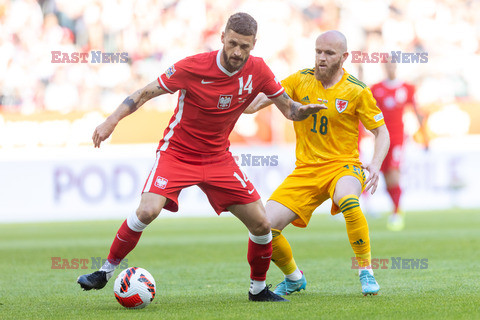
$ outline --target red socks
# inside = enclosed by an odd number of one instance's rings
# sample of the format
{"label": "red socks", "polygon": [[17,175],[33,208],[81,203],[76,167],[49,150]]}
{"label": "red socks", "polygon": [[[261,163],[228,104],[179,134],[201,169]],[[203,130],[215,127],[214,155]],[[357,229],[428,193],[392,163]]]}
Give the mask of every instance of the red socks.
{"label": "red socks", "polygon": [[130,252],[134,249],[140,238],[142,232],[136,232],[130,229],[127,224],[127,220],[125,220],[119,229],[111,246],[109,255],[107,259],[111,264],[118,265],[126,256]]}
{"label": "red socks", "polygon": [[[262,236],[256,236],[250,235],[248,246],[247,258],[251,268],[251,274],[250,279],[258,281],[266,281],[266,274],[269,268],[272,252],[272,236],[271,232],[269,234]],[[119,229],[111,246],[107,260],[112,264],[117,265],[134,249],[140,238],[142,232],[137,232],[130,229],[126,219]]]}
{"label": "red socks", "polygon": [[399,185],[397,185],[397,186],[389,188],[387,188],[388,193],[389,193],[394,205],[394,213],[398,213],[400,199],[402,192],[402,191]]}
{"label": "red socks", "polygon": [[256,243],[249,239],[247,257],[249,263],[251,268],[251,272],[250,279],[258,281],[266,281],[266,274],[269,268],[272,252],[272,245],[271,241],[266,244],[260,244]]}

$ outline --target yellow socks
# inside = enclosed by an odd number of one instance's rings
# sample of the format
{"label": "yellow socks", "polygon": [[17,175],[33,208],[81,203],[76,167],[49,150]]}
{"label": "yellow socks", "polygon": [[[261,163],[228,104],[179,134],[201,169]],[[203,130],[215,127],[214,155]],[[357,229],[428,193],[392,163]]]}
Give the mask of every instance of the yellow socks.
{"label": "yellow socks", "polygon": [[292,250],[290,245],[286,238],[282,235],[280,230],[272,229],[273,240],[272,241],[272,250],[273,248],[272,256],[272,260],[286,276],[292,273],[298,268],[293,257]]}
{"label": "yellow socks", "polygon": [[[371,252],[368,226],[367,221],[360,208],[358,197],[352,194],[344,197],[339,201],[339,206],[345,218],[348,237],[359,266],[363,268],[371,265]],[[285,237],[281,234],[281,230],[272,229],[273,240],[272,241],[272,260],[285,275],[289,275],[297,270],[297,266],[293,257],[291,246]]]}
{"label": "yellow socks", "polygon": [[367,221],[360,208],[358,197],[352,194],[353,195],[348,195],[340,199],[339,206],[344,216],[346,223],[346,227],[349,240],[360,267],[366,267],[371,265],[371,252],[368,226]]}

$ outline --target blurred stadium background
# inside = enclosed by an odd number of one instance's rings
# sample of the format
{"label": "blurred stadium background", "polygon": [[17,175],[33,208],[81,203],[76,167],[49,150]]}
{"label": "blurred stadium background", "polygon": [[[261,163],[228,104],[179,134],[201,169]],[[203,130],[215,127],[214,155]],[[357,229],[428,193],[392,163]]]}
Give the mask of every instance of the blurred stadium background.
{"label": "blurred stadium background", "polygon": [[[398,77],[417,86],[416,98],[429,138],[429,150],[425,153],[418,125],[412,111],[405,114],[407,140],[402,182],[405,192],[401,203],[405,211],[462,208],[480,208],[480,165],[480,54],[480,1],[429,0],[391,1],[323,0],[177,0],[164,1],[86,0],[78,1],[56,0],[0,0],[0,222],[122,218],[136,208],[143,184],[153,162],[156,146],[175,108],[177,95],[162,96],[149,102],[133,115],[123,120],[110,139],[99,149],[93,149],[91,138],[94,128],[132,92],[157,78],[170,65],[188,55],[221,48],[220,36],[228,16],[237,11],[244,11],[253,15],[259,23],[258,41],[252,55],[263,57],[280,80],[299,69],[314,66],[314,40],[319,33],[331,29],[338,29],[347,35],[349,51],[376,52],[428,52],[428,63],[401,63],[398,68]],[[294,128],[276,109],[267,109],[255,115],[242,116],[231,136],[232,151],[265,200],[294,166]],[[88,63],[52,63],[52,51],[73,52],[89,52],[93,50],[108,53],[128,53],[128,63],[91,63],[91,54]],[[180,199],[180,216],[197,216],[214,214],[203,194],[195,187],[184,191]],[[382,80],[384,74],[380,63],[353,63],[350,56],[344,68],[369,85]],[[389,212],[391,205],[382,183],[381,187],[366,212]],[[372,140],[367,139],[362,142],[365,160],[371,152]],[[317,211],[326,213],[330,204],[326,204]],[[253,156],[260,162],[248,161]]]}

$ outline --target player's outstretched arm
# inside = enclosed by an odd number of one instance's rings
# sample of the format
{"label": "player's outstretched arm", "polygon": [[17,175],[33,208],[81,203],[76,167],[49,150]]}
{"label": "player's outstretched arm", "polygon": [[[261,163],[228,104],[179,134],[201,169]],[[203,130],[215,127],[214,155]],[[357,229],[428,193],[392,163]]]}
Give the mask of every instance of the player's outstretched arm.
{"label": "player's outstretched arm", "polygon": [[120,120],[134,112],[149,100],[155,97],[166,93],[166,91],[161,88],[156,80],[155,80],[143,88],[136,91],[125,99],[117,108],[103,123],[96,127],[92,137],[95,148],[100,147],[101,142],[107,139],[112,133]]}
{"label": "player's outstretched arm", "polygon": [[266,95],[263,93],[259,93],[246,109],[242,112],[246,114],[251,114],[255,113],[264,108],[272,104],[273,102],[272,100],[268,99]]}
{"label": "player's outstretched arm", "polygon": [[365,192],[371,189],[371,194],[374,194],[378,185],[379,178],[380,174],[380,169],[384,159],[389,149],[390,144],[390,140],[389,133],[385,124],[379,127],[371,130],[370,131],[375,135],[374,153],[370,164],[366,166],[361,166],[369,172],[369,176],[365,183],[366,185]]}
{"label": "player's outstretched arm", "polygon": [[314,114],[323,109],[328,109],[324,104],[314,104],[302,105],[301,103],[293,101],[288,95],[285,91],[281,96],[271,99],[277,107],[284,115],[287,119],[295,121],[300,121],[305,119],[312,114]]}

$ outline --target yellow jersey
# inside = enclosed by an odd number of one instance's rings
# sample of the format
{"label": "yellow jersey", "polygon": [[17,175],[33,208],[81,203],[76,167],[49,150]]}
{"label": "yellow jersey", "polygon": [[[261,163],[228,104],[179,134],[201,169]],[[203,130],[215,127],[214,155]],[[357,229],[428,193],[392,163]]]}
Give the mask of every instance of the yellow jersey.
{"label": "yellow jersey", "polygon": [[381,110],[377,106],[370,89],[363,83],[345,71],[340,81],[330,88],[325,89],[320,81],[315,78],[313,69],[303,69],[291,75],[281,82],[287,94],[294,100],[303,104],[322,103],[326,105],[328,109],[322,110],[302,121],[295,121],[294,126],[296,137],[296,165],[323,164],[334,162],[356,163],[360,166],[358,146],[359,120],[369,131],[385,124]]}

